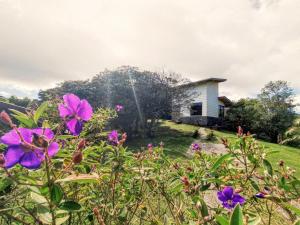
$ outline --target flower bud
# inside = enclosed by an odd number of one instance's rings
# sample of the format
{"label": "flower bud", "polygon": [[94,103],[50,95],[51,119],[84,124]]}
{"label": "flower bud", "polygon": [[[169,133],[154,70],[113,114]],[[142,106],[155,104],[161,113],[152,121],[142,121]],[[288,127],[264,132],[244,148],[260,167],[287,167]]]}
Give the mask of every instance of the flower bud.
{"label": "flower bud", "polygon": [[75,152],[74,152],[72,160],[74,164],[79,164],[82,160],[83,159],[83,155],[81,151],[77,151]]}
{"label": "flower bud", "polygon": [[0,167],[3,168],[4,168],[5,164],[5,158],[3,154],[0,154]]}
{"label": "flower bud", "polygon": [[177,163],[176,163],[173,165],[174,169],[179,170],[180,169],[180,165]]}
{"label": "flower bud", "polygon": [[282,160],[279,161],[279,166],[282,167],[284,166],[284,161]]}
{"label": "flower bud", "polygon": [[261,199],[265,198],[265,194],[264,194],[260,192],[260,193],[255,194],[256,199],[257,198],[261,198]]}
{"label": "flower bud", "polygon": [[0,114],[0,118],[2,121],[10,126],[14,126],[13,125],[12,121],[9,115],[4,111],[3,110]]}
{"label": "flower bud", "polygon": [[189,182],[187,177],[185,176],[181,178],[181,182],[186,186],[189,186]]}
{"label": "flower bud", "polygon": [[150,142],[147,146],[149,153],[152,154],[153,152],[153,146]]}
{"label": "flower bud", "polygon": [[234,191],[237,193],[241,193],[243,190],[243,188],[239,188]]}
{"label": "flower bud", "polygon": [[163,148],[164,146],[164,144],[161,140],[160,145],[160,147]]}
{"label": "flower bud", "polygon": [[81,139],[79,143],[78,142],[77,150],[79,150],[79,151],[83,149],[84,149],[84,148],[86,145],[86,140],[85,139]]}
{"label": "flower bud", "polygon": [[238,126],[238,134],[237,132],[238,136],[243,136],[243,130],[241,126]]}
{"label": "flower bud", "polygon": [[118,144],[121,145],[123,145],[125,142],[127,138],[127,133],[123,133],[122,135],[122,139],[120,140]]}

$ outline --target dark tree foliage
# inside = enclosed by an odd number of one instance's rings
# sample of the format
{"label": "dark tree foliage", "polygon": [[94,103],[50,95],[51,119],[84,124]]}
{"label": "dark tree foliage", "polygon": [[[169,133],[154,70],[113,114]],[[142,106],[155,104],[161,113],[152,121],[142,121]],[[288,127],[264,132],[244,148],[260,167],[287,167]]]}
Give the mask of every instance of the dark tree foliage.
{"label": "dark tree foliage", "polygon": [[269,140],[273,142],[281,142],[282,136],[293,123],[295,116],[293,100],[293,90],[291,89],[286,81],[270,81],[261,91],[261,92],[256,99],[241,99],[232,106],[227,113],[227,119],[230,129],[235,130],[237,126],[242,126],[246,130],[256,134],[261,138]]}
{"label": "dark tree foliage", "polygon": [[254,132],[258,132],[260,127],[260,123],[259,118],[263,117],[262,116],[262,106],[258,100],[256,99],[244,98],[246,99],[241,99],[236,102],[232,105],[228,111],[226,116],[229,126],[230,129],[234,131],[236,130],[238,126],[244,127],[243,128],[246,133],[247,131]]}
{"label": "dark tree foliage", "polygon": [[[49,100],[67,93],[73,93],[77,95],[81,98],[87,98],[94,108],[105,107],[113,108],[118,104],[123,105],[124,109],[119,113],[119,117],[111,123],[129,134],[129,136],[140,135],[153,136],[156,128],[161,118],[168,118],[171,114],[172,106],[177,107],[189,100],[189,96],[185,93],[183,93],[174,87],[187,81],[183,79],[177,74],[169,74],[146,71],[142,71],[135,67],[124,66],[114,70],[106,70],[93,77],[90,81],[66,81],[62,83],[57,87],[39,92],[39,97],[42,101]],[[171,99],[177,99],[174,101]]]}
{"label": "dark tree foliage", "polygon": [[294,109],[295,105],[293,104],[294,98],[293,90],[286,81],[271,81],[263,88],[258,96],[258,98],[262,105],[263,110],[262,123],[262,127],[265,133],[270,137],[273,142],[280,142],[282,137],[285,132],[293,123],[295,119],[295,114]]}
{"label": "dark tree foliage", "polygon": [[30,106],[30,104],[31,104],[33,100],[27,97],[21,98],[14,96],[10,96],[12,97],[7,98],[8,102],[15,105],[23,107],[27,108],[26,107]]}

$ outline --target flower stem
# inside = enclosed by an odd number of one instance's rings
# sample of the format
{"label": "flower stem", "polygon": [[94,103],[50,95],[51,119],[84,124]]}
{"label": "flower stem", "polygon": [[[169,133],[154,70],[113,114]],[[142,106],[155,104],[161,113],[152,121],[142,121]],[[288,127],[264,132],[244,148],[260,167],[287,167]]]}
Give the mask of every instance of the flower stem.
{"label": "flower stem", "polygon": [[51,200],[51,190],[52,188],[51,181],[52,183],[50,175],[49,162],[48,149],[46,149],[46,155],[45,153],[46,161],[45,159],[46,168],[47,182],[49,190],[49,198],[50,196],[49,206],[52,218],[52,225],[56,225],[55,218],[55,214],[53,208],[53,206]]}

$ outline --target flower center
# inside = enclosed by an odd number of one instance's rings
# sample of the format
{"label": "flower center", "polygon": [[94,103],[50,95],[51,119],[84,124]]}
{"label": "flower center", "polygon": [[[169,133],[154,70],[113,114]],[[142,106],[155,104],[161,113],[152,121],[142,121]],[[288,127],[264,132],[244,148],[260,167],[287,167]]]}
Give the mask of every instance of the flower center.
{"label": "flower center", "polygon": [[233,201],[231,200],[227,200],[227,202],[229,205],[233,205]]}

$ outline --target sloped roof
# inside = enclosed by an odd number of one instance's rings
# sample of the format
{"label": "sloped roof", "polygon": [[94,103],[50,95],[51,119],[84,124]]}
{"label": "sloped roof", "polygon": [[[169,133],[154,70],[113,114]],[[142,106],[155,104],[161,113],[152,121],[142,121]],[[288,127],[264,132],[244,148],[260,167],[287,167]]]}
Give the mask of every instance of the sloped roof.
{"label": "sloped roof", "polygon": [[232,105],[232,101],[228,98],[225,96],[222,96],[218,97],[218,100],[224,103],[225,107],[228,107]]}
{"label": "sloped roof", "polygon": [[209,79],[198,80],[200,81],[191,82],[177,86],[178,87],[189,87],[198,86],[198,85],[210,82],[215,82],[217,83],[224,82],[228,79],[218,78],[207,78]]}
{"label": "sloped roof", "polygon": [[0,112],[4,110],[5,111],[8,113],[10,113],[10,109],[13,109],[24,113],[25,111],[26,113],[26,108],[19,106],[13,104],[0,101]]}

